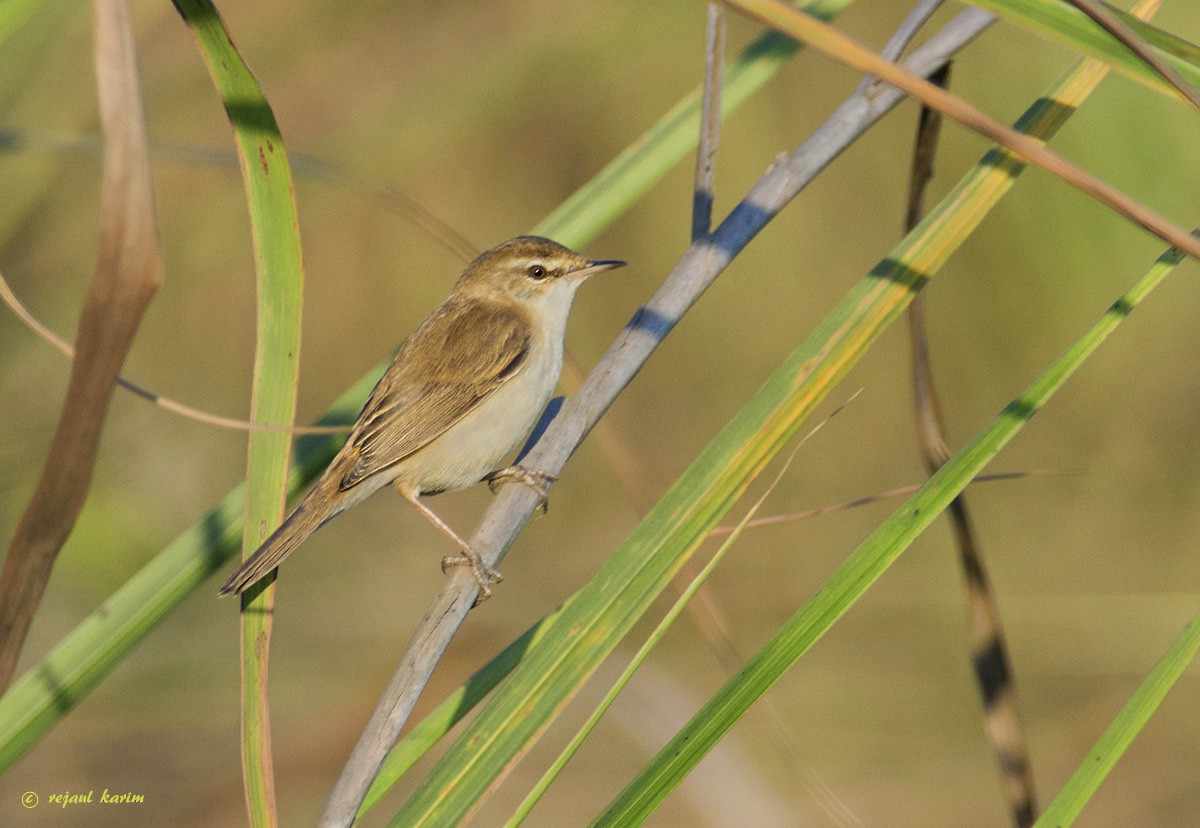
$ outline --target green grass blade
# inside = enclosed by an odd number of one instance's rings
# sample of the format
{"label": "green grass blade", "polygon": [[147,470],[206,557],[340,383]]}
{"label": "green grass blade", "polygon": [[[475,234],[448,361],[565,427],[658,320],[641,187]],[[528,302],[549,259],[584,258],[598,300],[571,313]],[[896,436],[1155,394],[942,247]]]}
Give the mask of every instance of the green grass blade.
{"label": "green grass blade", "polygon": [[506,828],[518,828],[573,756],[654,648],[660,641],[737,540],[790,467],[800,446],[796,447],[772,483],[736,525],[732,532],[680,595],[636,653],[601,701],[506,823]]}
{"label": "green grass blade", "polygon": [[[988,10],[1039,35],[1047,37],[1106,63],[1131,78],[1151,88],[1182,100],[1181,96],[1155,71],[1077,8],[1061,0],[972,0],[972,4]],[[1168,33],[1121,10],[1111,9],[1129,26],[1167,63],[1175,69],[1194,87],[1200,86],[1200,47]]]}
{"label": "green grass blade", "polygon": [[1184,629],[1161,660],[1107,729],[1095,746],[1037,822],[1034,828],[1054,828],[1071,825],[1165,697],[1200,649],[1200,616],[1196,616]]}
{"label": "green grass blade", "polygon": [[[250,420],[263,424],[289,426],[294,422],[298,379],[304,275],[293,181],[280,130],[260,86],[233,43],[230,34],[210,0],[175,0],[176,6],[191,29],[233,127],[249,210],[256,271],[257,332]],[[273,616],[274,588],[270,578],[264,587],[248,591],[241,600],[242,746],[243,775],[250,822],[255,825],[277,824],[267,696],[269,646]],[[242,557],[248,557],[282,521],[286,500],[291,444],[290,435],[276,431],[254,431],[249,435]]]}
{"label": "green grass blade", "polygon": [[820,589],[748,663],[733,679],[729,681],[653,759],[594,822],[594,826],[620,826],[640,824],[757,700],[837,621],[1043,405],[1159,282],[1185,257],[1172,248],[1161,256],[1151,270],[1021,396],[1004,409],[992,425],[972,439],[876,530],[841,565]]}
{"label": "green grass blade", "polygon": [[[476,722],[472,724],[396,817],[396,824],[433,824],[461,817],[606,656],[767,461],[921,287],[939,269],[1013,183],[1025,165],[1005,150],[995,148],[835,309],[682,476],[590,583],[564,609],[544,645],[535,646]],[[1086,60],[1025,112],[1016,127],[1043,140],[1055,133],[1106,73],[1103,65]],[[470,767],[458,775],[455,766]]]}
{"label": "green grass blade", "polygon": [[[50,654],[21,677],[0,700],[0,773],[18,759],[76,705],[165,615],[237,551],[236,536],[240,532],[243,491],[239,487],[198,523],[181,535],[77,627]],[[661,176],[695,147],[698,132],[700,95],[698,89],[681,102],[533,230],[574,247],[581,246],[631,205]],[[747,47],[726,69],[723,112],[729,112],[765,83],[798,48],[794,42],[768,33]],[[333,456],[343,440],[305,438],[297,443],[290,484],[293,495],[316,477]],[[385,367],[382,362],[340,399],[323,423],[351,422]],[[852,0],[814,0],[799,6],[823,17],[831,17]],[[603,197],[604,209],[591,209],[590,199]]]}

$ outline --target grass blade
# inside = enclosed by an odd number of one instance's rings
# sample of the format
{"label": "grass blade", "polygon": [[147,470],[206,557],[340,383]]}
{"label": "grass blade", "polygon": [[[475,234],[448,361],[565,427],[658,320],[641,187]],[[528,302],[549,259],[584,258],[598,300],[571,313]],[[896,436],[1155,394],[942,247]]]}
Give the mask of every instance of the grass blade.
{"label": "grass blade", "polygon": [[1132,289],[1113,304],[1100,320],[1018,398],[1002,411],[993,424],[966,444],[843,562],[823,586],[745,666],[736,677],[727,683],[655,757],[592,824],[597,827],[640,824],[741,717],[752,703],[769,689],[837,621],[1044,404],[1160,281],[1185,257],[1181,252],[1170,248]]}
{"label": "grass blade", "polygon": [[[237,50],[221,18],[209,0],[176,0],[176,5],[194,35],[232,125],[248,201],[255,258],[257,309],[257,332],[250,420],[276,426],[290,426],[295,418],[304,276],[292,177],[279,128],[259,84]],[[277,824],[267,701],[268,658],[274,599],[273,577],[242,596],[242,757],[246,799],[252,825]],[[247,558],[283,519],[292,439],[286,433],[254,430],[249,437],[242,551]]]}
{"label": "grass blade", "polygon": [[1105,732],[1036,824],[1036,828],[1054,828],[1071,825],[1165,697],[1200,649],[1200,615],[1190,622]]}

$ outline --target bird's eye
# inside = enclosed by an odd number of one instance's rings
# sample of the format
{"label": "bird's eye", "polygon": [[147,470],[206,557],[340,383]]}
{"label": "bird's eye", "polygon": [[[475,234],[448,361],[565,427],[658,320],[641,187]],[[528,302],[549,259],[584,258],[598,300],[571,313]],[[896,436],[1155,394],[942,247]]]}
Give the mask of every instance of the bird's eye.
{"label": "bird's eye", "polygon": [[547,274],[546,269],[541,265],[534,264],[528,267],[527,272],[530,278],[537,280],[541,280],[545,278]]}

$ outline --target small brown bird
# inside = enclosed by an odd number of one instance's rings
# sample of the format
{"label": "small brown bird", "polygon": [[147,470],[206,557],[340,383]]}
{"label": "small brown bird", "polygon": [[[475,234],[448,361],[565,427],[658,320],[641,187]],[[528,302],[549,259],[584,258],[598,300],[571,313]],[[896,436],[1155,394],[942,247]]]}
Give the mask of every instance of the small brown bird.
{"label": "small brown bird", "polygon": [[458,546],[462,553],[443,559],[443,569],[456,565],[470,566],[485,599],[501,577],[419,498],[423,496],[461,489],[482,481],[519,480],[543,495],[554,476],[514,466],[495,472],[496,464],[518,447],[549,401],[560,375],[566,322],[576,290],[588,276],[626,264],[616,260],[590,260],[549,239],[521,235],[480,254],[461,275],[449,297],[409,337],[369,397],[345,445],[294,511],[221,588],[220,594],[241,593],[277,567],[319,526],[389,483]]}

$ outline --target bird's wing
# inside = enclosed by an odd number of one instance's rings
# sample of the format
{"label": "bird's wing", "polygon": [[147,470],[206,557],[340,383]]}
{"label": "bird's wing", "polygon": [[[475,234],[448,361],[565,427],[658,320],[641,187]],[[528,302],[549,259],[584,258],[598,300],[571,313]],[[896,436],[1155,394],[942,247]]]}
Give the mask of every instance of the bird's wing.
{"label": "bird's wing", "polygon": [[519,372],[530,348],[531,326],[528,318],[517,309],[478,301],[452,299],[432,314],[408,340],[370,396],[345,448],[358,451],[357,463],[341,478],[340,489],[347,490],[368,477],[400,461],[438,437]]}

